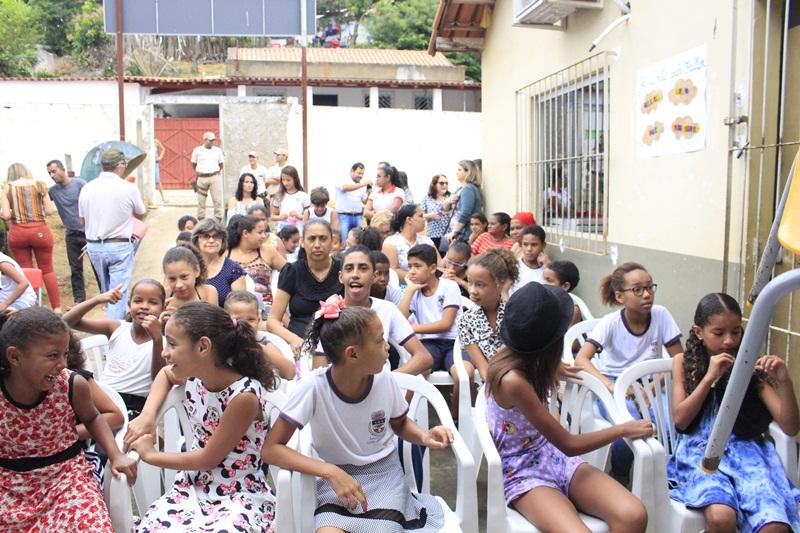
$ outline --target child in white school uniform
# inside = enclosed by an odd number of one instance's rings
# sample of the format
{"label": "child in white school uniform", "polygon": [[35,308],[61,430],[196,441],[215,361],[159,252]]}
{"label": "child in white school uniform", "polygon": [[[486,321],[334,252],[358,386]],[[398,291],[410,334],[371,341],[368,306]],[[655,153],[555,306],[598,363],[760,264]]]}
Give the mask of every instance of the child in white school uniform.
{"label": "child in white school uniform", "polygon": [[[638,263],[628,262],[619,266],[602,280],[600,288],[601,299],[605,305],[622,306],[621,310],[610,313],[602,318],[592,331],[576,358],[576,364],[599,379],[613,393],[615,380],[630,366],[638,362],[662,357],[664,347],[671,357],[682,351],[681,332],[668,310],[662,306],[653,304],[657,286],[645,268]],[[628,482],[628,475],[633,459],[632,452],[621,439],[612,446],[611,476],[624,484]],[[629,400],[629,410],[636,419],[641,417],[634,401]]]}
{"label": "child in white school uniform", "polygon": [[[407,415],[409,408],[403,394],[385,364],[388,353],[380,321],[373,310],[363,307],[344,307],[344,300],[334,294],[323,304],[312,326],[307,345],[310,350],[319,342],[332,362],[330,366],[318,369],[299,383],[272,430],[262,450],[262,459],[273,465],[317,476],[316,493],[315,528],[355,533],[400,532],[411,528],[422,533],[440,530],[443,524],[443,512],[438,502],[430,495],[412,494],[406,483],[393,438],[395,434],[409,442],[435,448],[446,448],[452,443],[453,434],[441,425],[424,433]],[[285,446],[296,429],[300,429],[310,423],[313,442],[320,460],[307,457]]]}

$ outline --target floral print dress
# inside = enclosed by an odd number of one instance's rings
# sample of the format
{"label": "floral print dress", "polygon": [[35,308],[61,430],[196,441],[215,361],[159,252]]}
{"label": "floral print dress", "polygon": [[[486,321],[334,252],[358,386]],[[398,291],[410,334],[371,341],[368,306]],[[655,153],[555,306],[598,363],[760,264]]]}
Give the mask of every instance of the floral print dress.
{"label": "floral print dress", "polygon": [[[136,529],[140,532],[155,532],[171,529],[186,532],[274,532],[275,500],[261,467],[260,451],[269,429],[268,420],[256,420],[251,424],[239,443],[216,468],[206,471],[182,471],[177,474],[173,487],[149,508]],[[183,403],[192,426],[194,442],[192,450],[202,449],[208,442],[219,424],[225,409],[236,396],[243,393],[254,393],[265,412],[266,396],[263,386],[257,381],[244,376],[220,392],[211,392],[196,378],[188,379],[185,386],[186,397]]]}
{"label": "floral print dress", "polygon": [[34,405],[20,405],[9,396],[0,377],[0,531],[8,531],[76,533],[86,531],[111,533],[113,530],[99,485],[92,474],[92,468],[83,455],[75,426],[75,414],[70,401],[72,372],[64,368],[56,379],[52,388]]}

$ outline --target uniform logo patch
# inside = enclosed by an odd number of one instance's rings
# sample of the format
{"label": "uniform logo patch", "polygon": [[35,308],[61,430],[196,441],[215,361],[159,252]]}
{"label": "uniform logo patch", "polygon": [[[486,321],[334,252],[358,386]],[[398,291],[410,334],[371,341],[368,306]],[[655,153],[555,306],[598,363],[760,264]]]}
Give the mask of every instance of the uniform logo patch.
{"label": "uniform logo patch", "polygon": [[369,427],[369,431],[372,436],[378,437],[382,436],[385,432],[387,420],[386,414],[384,410],[379,410],[374,412],[370,416]]}

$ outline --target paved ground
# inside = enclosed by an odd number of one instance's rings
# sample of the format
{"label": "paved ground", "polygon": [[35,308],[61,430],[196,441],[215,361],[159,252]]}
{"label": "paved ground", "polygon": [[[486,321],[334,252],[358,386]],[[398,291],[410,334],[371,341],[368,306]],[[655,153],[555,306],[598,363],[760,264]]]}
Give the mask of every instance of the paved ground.
{"label": "paved ground", "polygon": [[[150,210],[146,222],[149,227],[148,231],[137,252],[134,269],[133,281],[146,277],[154,278],[159,280],[163,279],[161,261],[166,250],[173,245],[178,232],[177,221],[180,216],[187,214],[195,215],[194,198],[190,191],[166,191],[167,204],[155,209]],[[457,468],[455,458],[450,450],[436,450],[431,452],[431,488],[433,493],[442,497],[454,509],[456,497],[455,484],[457,477]],[[482,531],[484,531],[486,492],[485,467],[478,479],[478,505]],[[449,403],[449,388],[442,388],[442,392]],[[437,423],[435,415],[431,412],[431,424]]]}

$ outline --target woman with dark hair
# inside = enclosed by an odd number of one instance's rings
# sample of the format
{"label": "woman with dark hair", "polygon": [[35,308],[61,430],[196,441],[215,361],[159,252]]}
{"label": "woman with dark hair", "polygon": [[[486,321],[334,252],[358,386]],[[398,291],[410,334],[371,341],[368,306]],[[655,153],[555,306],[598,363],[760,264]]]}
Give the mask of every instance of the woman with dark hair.
{"label": "woman with dark hair", "polygon": [[[278,282],[278,291],[273,296],[273,303],[267,322],[269,331],[279,336],[289,343],[298,356],[314,314],[320,308],[320,301],[324,301],[333,294],[343,294],[343,287],[339,279],[341,263],[330,255],[333,231],[330,225],[324,220],[316,219],[308,222],[303,233],[302,248],[299,259],[295,262],[287,264],[281,272]],[[283,322],[287,309],[290,313],[288,327],[284,327]]]}
{"label": "woman with dark hair", "polygon": [[398,185],[397,169],[387,164],[379,164],[377,174],[375,181],[375,188],[368,198],[364,213],[365,217],[369,222],[376,212],[384,210],[389,210],[394,213],[398,211],[405,201],[405,193]]}
{"label": "woman with dark hair", "polygon": [[452,204],[447,201],[450,195],[448,188],[448,178],[443,174],[434,175],[429,185],[428,193],[421,203],[424,218],[427,223],[427,235],[433,242],[438,250],[442,236],[447,232],[449,226]]}
{"label": "woman with dark hair", "polygon": [[410,248],[418,244],[427,244],[433,246],[433,241],[428,237],[420,234],[424,229],[425,224],[422,209],[414,203],[402,206],[395,216],[391,227],[395,233],[384,240],[382,248],[383,253],[389,258],[391,267],[397,274],[401,284],[405,284],[405,278],[408,271],[408,252]]}
{"label": "woman with dark hair", "polygon": [[304,190],[300,181],[299,174],[295,167],[288,165],[281,170],[281,178],[280,188],[278,192],[275,196],[272,203],[272,214],[271,219],[277,221],[279,230],[287,225],[295,225],[302,234],[303,226],[303,219],[305,212],[310,206],[310,200],[308,195]]}
{"label": "woman with dark hair", "polygon": [[205,218],[195,228],[192,235],[192,244],[199,250],[206,267],[207,283],[216,288],[218,295],[218,303],[222,306],[228,293],[234,290],[245,290],[245,272],[240,265],[224,256],[227,249],[227,230],[213,218]]}
{"label": "woman with dark hair", "polygon": [[252,173],[246,172],[240,176],[234,197],[230,198],[227,204],[227,221],[229,222],[234,215],[246,215],[248,210],[251,206],[259,204],[263,206],[263,200],[257,196],[257,184],[256,179]]}
{"label": "woman with dark hair", "polygon": [[462,187],[450,197],[450,202],[454,207],[454,212],[450,222],[449,232],[444,236],[442,246],[447,246],[453,240],[468,241],[471,231],[469,225],[470,218],[473,213],[477,213],[483,211],[483,202],[480,188],[481,184],[481,179],[473,162],[469,160],[461,160],[457,169],[457,178]]}
{"label": "woman with dark hair", "polygon": [[395,185],[404,191],[404,204],[410,204],[414,203],[413,195],[408,185],[408,177],[406,172],[398,170],[396,174],[396,180]]}
{"label": "woman with dark hair", "polygon": [[271,289],[272,275],[274,271],[280,271],[287,262],[274,247],[265,245],[266,235],[266,223],[253,216],[243,216],[232,220],[228,228],[228,257],[239,264],[255,283],[254,291],[261,296],[262,303],[260,307],[262,311],[262,316],[266,317],[273,302],[273,295]]}
{"label": "woman with dark hair", "polygon": [[516,242],[510,238],[510,228],[511,218],[506,212],[498,212],[491,215],[489,218],[487,231],[479,236],[471,245],[471,250],[473,255],[479,255],[490,249],[503,248],[510,250]]}

